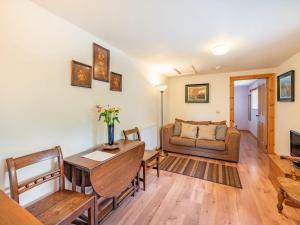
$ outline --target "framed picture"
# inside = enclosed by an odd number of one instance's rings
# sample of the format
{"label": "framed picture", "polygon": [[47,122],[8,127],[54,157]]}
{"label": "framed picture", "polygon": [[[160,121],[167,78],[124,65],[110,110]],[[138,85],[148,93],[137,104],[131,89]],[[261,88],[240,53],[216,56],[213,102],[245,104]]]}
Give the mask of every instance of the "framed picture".
{"label": "framed picture", "polygon": [[117,91],[121,92],[122,90],[122,75],[117,73],[111,72],[110,79],[110,90],[113,91]]}
{"label": "framed picture", "polygon": [[185,86],[185,102],[188,103],[209,103],[209,84],[207,83],[203,84],[190,84]]}
{"label": "framed picture", "polygon": [[110,55],[110,51],[107,49],[95,43],[93,45],[93,78],[96,80],[102,81],[109,82],[109,73]]}
{"label": "framed picture", "polygon": [[248,96],[248,121],[251,121],[251,116],[252,102],[252,96],[250,93]]}
{"label": "framed picture", "polygon": [[281,102],[293,102],[294,100],[294,94],[295,90],[294,89],[295,71],[293,70],[290,71],[285,73],[277,77],[277,100]]}
{"label": "framed picture", "polygon": [[72,60],[71,65],[71,84],[72,86],[76,86],[88,88],[91,88],[92,76],[92,67],[88,65]]}

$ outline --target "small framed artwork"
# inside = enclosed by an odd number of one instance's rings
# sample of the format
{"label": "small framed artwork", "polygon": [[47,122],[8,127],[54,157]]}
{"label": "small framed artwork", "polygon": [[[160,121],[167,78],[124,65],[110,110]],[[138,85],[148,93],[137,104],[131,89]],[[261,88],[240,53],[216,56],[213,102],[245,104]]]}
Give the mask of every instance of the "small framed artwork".
{"label": "small framed artwork", "polygon": [[203,84],[190,84],[185,86],[185,102],[188,103],[209,103],[209,84],[207,83]]}
{"label": "small framed artwork", "polygon": [[295,75],[295,71],[293,70],[290,71],[285,73],[277,77],[277,100],[281,102],[293,102],[294,100],[295,91],[294,89]]}
{"label": "small framed artwork", "polygon": [[109,82],[109,73],[110,55],[110,51],[107,49],[95,43],[93,45],[93,78],[96,80],[102,81]]}
{"label": "small framed artwork", "polygon": [[251,116],[252,102],[252,96],[250,93],[248,96],[248,121],[251,121]]}
{"label": "small framed artwork", "polygon": [[74,86],[89,88],[91,88],[92,76],[92,67],[88,65],[72,60],[71,63],[71,85]]}
{"label": "small framed artwork", "polygon": [[117,73],[111,72],[110,79],[110,90],[113,91],[117,91],[122,92],[122,75]]}

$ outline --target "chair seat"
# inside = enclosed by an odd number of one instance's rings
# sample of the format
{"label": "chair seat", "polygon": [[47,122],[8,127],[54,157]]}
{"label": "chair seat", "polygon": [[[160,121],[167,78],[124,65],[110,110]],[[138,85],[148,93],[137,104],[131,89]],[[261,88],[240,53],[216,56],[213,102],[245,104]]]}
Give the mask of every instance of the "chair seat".
{"label": "chair seat", "polygon": [[159,155],[159,152],[155,150],[145,150],[144,152],[143,161],[146,162],[151,161]]}
{"label": "chair seat", "polygon": [[300,183],[299,181],[295,181],[290,178],[284,177],[279,177],[278,180],[278,182],[280,186],[280,188],[284,190],[287,196],[297,203],[300,204]]}
{"label": "chair seat", "polygon": [[[84,194],[79,193],[66,190],[56,192],[37,202],[36,202],[28,207],[26,209],[39,219],[43,224],[48,225],[60,224],[64,221],[71,215],[79,209],[85,206],[88,206],[93,198]],[[83,211],[78,211],[79,215]]]}

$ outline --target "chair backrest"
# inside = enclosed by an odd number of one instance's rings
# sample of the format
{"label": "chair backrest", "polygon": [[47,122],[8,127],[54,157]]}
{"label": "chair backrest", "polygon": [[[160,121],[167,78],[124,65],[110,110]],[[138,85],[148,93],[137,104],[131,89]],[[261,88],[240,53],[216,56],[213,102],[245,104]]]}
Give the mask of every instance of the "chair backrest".
{"label": "chair backrest", "polygon": [[[35,153],[28,155],[16,158],[10,158],[6,159],[8,170],[10,182],[11,197],[17,202],[19,203],[19,195],[31,189],[32,188],[56,178],[60,179],[59,180],[59,189],[62,190],[65,188],[64,177],[64,164],[61,149],[59,146],[54,147],[54,148]],[[25,181],[18,183],[17,170],[34,164],[40,162],[47,160],[56,159],[57,159],[57,164],[54,169],[46,173],[36,176]]]}
{"label": "chair backrest", "polygon": [[135,128],[127,130],[123,130],[123,135],[124,133],[125,140],[128,140],[128,136],[132,134],[136,134],[137,136],[136,135],[136,140],[141,141],[141,138],[139,130],[136,126]]}

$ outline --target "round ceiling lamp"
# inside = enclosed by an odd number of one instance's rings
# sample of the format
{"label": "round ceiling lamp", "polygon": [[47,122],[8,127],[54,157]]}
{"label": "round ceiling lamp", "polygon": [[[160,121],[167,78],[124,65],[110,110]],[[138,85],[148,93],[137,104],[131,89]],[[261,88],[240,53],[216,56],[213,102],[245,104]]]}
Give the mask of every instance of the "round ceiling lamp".
{"label": "round ceiling lamp", "polygon": [[219,55],[217,56],[221,55],[225,55],[230,49],[230,47],[229,46],[225,44],[223,44],[215,46],[212,50],[212,53],[215,55]]}

